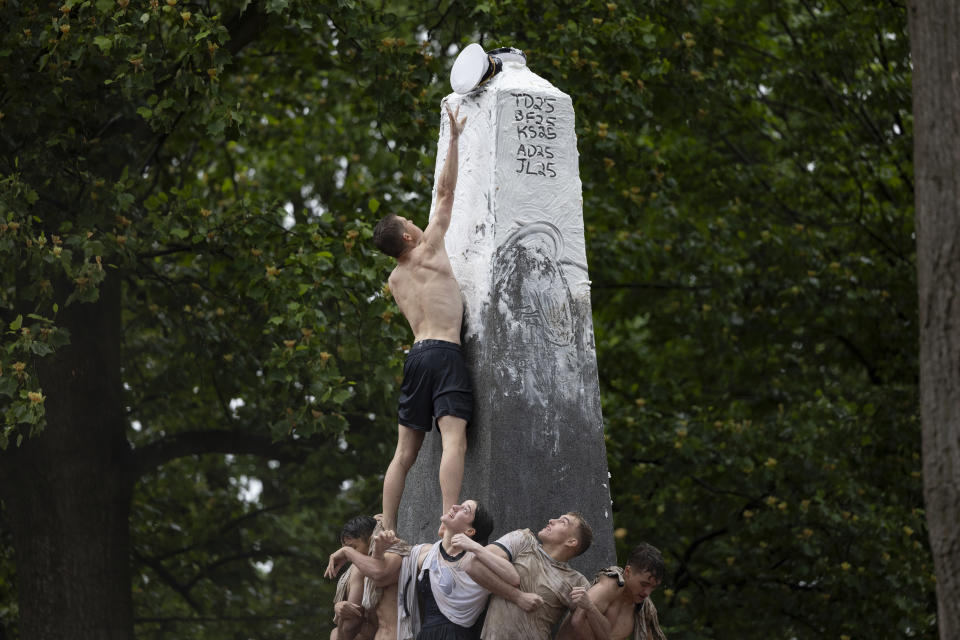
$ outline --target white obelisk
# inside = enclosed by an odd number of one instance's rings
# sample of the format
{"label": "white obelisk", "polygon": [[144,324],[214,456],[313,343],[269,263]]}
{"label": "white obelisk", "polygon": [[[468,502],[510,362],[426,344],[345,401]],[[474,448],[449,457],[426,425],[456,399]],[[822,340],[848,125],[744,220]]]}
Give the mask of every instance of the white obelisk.
{"label": "white obelisk", "polygon": [[[585,250],[582,197],[573,107],[570,97],[517,61],[504,60],[500,72],[466,95],[452,94],[443,100],[468,120],[459,145],[460,164],[451,225],[445,243],[463,295],[465,308],[463,339],[471,371],[475,402],[474,418],[468,430],[468,451],[461,499],[478,498],[490,508],[496,521],[494,537],[513,529],[529,527],[536,533],[551,518],[568,511],[581,511],[596,533],[593,548],[571,564],[588,574],[615,561],[610,494],[601,412]],[[431,434],[408,478],[398,520],[400,534],[413,541],[434,540],[442,506],[437,477],[441,438]],[[449,127],[443,104],[436,170],[438,176],[445,160]]]}

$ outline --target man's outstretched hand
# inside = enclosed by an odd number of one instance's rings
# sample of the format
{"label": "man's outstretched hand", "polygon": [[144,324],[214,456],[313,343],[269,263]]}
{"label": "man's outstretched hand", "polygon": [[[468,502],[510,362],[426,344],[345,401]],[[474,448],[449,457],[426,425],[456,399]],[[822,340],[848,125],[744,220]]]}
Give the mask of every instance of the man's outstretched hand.
{"label": "man's outstretched hand", "polygon": [[450,121],[451,129],[451,137],[457,138],[464,129],[467,118],[465,115],[462,119],[459,119],[459,104],[457,107],[456,112],[451,112],[449,105],[447,103],[446,110]]}
{"label": "man's outstretched hand", "polygon": [[324,577],[332,579],[336,578],[342,568],[348,561],[347,551],[348,547],[342,547],[330,555],[327,567],[324,573]]}
{"label": "man's outstretched hand", "polygon": [[382,559],[385,552],[398,541],[396,534],[393,530],[386,530],[377,533],[373,539],[370,552],[371,557],[378,559]]}

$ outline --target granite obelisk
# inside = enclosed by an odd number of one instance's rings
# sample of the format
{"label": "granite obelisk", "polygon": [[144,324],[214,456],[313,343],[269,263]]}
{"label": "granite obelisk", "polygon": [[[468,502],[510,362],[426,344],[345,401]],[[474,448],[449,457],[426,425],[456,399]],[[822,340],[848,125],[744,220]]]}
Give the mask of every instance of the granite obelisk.
{"label": "granite obelisk", "polygon": [[[478,498],[490,508],[497,524],[492,539],[513,529],[529,527],[536,533],[551,518],[568,511],[581,511],[596,533],[593,547],[570,564],[588,575],[615,561],[611,507],[593,331],[583,225],[583,205],[572,99],[527,68],[524,62],[504,61],[499,72],[465,95],[451,94],[443,100],[468,120],[459,144],[460,166],[451,225],[446,236],[446,247],[464,299],[465,313],[462,338],[469,362],[475,399],[474,418],[468,430],[468,447],[461,499]],[[435,432],[427,437],[407,480],[398,518],[399,534],[411,541],[436,540],[441,504],[437,475],[441,440]],[[450,132],[443,105],[436,172],[443,167]]]}

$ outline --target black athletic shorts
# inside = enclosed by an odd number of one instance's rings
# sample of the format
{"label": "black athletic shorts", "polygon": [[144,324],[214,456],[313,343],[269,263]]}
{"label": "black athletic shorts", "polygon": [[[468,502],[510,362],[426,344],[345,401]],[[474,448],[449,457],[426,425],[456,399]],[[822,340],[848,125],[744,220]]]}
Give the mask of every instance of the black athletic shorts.
{"label": "black athletic shorts", "polygon": [[422,431],[431,431],[435,419],[448,415],[464,419],[469,424],[472,416],[473,395],[466,363],[460,345],[447,341],[431,339],[416,342],[408,353],[404,366],[404,375],[399,402],[398,424]]}

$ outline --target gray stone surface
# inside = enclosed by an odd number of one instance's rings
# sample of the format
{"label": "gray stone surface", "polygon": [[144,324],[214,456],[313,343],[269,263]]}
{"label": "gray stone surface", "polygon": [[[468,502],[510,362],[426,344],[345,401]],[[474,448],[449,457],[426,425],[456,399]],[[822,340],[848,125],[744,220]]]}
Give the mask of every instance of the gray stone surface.
{"label": "gray stone surface", "polygon": [[[479,91],[463,96],[452,94],[444,100],[469,119],[460,143],[460,169],[452,222],[445,242],[465,300],[463,340],[470,365],[476,403],[474,420],[469,429],[467,458],[461,499],[476,498],[492,509],[496,524],[493,538],[513,529],[529,528],[536,532],[551,518],[568,511],[581,511],[596,533],[593,547],[571,563],[586,575],[615,562],[612,519],[583,233],[582,197],[571,99],[521,64],[510,63]],[[411,541],[435,540],[442,505],[437,477],[441,448],[436,430],[426,438],[419,458],[408,477],[398,519],[399,534]],[[436,171],[443,167],[449,131],[445,115],[442,120]]]}

